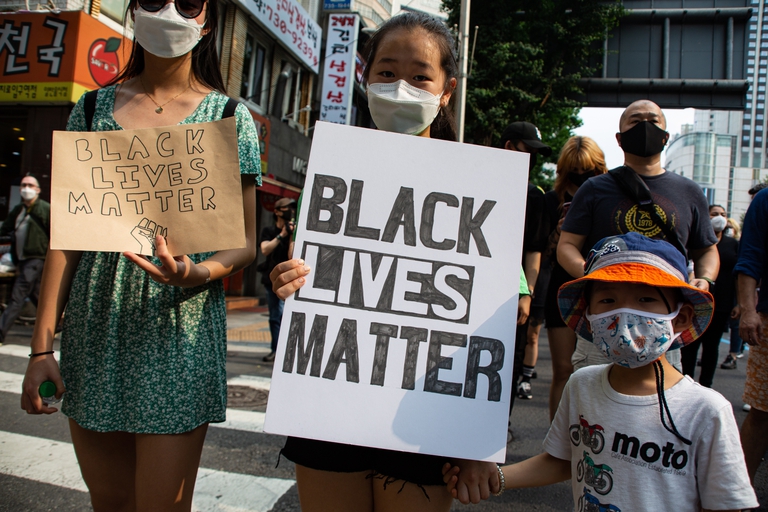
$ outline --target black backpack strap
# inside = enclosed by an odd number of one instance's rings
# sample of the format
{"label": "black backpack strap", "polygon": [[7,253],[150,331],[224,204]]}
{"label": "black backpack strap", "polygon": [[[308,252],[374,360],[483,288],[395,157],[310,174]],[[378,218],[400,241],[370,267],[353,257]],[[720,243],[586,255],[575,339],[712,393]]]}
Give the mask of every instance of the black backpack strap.
{"label": "black backpack strap", "polygon": [[229,98],[224,108],[221,118],[223,119],[235,116],[236,109],[240,102],[234,99]]}
{"label": "black backpack strap", "polygon": [[83,107],[84,105],[84,114],[86,125],[87,131],[91,131],[93,119],[95,112],[97,97],[98,93],[98,89],[85,93]]}
{"label": "black backpack strap", "polygon": [[637,203],[643,210],[647,212],[664,233],[666,240],[678,249],[684,257],[688,257],[687,251],[682,245],[677,235],[674,231],[660,216],[656,210],[650,190],[645,182],[634,170],[627,166],[622,166],[611,170],[610,169],[609,173],[624,193],[627,196]]}

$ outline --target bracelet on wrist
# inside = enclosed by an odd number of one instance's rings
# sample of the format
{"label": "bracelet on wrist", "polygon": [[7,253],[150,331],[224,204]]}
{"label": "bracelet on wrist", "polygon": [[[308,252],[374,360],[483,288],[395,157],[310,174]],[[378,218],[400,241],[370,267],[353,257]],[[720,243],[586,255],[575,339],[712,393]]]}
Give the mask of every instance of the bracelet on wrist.
{"label": "bracelet on wrist", "polygon": [[497,468],[499,479],[500,484],[499,491],[495,493],[492,494],[495,496],[500,496],[505,490],[505,477],[501,468],[502,467],[497,464]]}
{"label": "bracelet on wrist", "polygon": [[35,353],[30,353],[29,356],[30,358],[45,355],[54,354],[54,351],[52,350],[48,351],[47,351]]}
{"label": "bracelet on wrist", "polygon": [[715,281],[707,277],[702,277],[699,279],[705,280],[710,286],[714,286],[715,285]]}

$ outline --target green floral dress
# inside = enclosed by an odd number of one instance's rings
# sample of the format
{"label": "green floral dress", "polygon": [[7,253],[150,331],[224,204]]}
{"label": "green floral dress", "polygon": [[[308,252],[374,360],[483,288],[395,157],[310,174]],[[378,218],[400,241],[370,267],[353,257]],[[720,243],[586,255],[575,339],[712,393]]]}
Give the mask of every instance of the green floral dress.
{"label": "green floral dress", "polygon": [[[226,310],[223,285],[220,280],[195,288],[180,288],[156,283],[142,270],[118,253],[84,252],[73,280],[61,338],[61,373],[67,388],[62,411],[84,428],[96,431],[124,431],[138,433],[170,434],[190,431],[205,422],[224,422],[226,409]],[[241,174],[255,174],[260,186],[260,164],[258,138],[253,119],[244,105],[238,105],[235,114]],[[99,90],[92,131],[122,130],[112,116],[116,90],[114,86]],[[197,108],[182,124],[206,122],[220,119],[228,98],[216,91],[206,96]],[[82,97],[72,111],[67,127],[68,131],[86,131]],[[189,255],[194,262],[202,262],[214,253]]]}

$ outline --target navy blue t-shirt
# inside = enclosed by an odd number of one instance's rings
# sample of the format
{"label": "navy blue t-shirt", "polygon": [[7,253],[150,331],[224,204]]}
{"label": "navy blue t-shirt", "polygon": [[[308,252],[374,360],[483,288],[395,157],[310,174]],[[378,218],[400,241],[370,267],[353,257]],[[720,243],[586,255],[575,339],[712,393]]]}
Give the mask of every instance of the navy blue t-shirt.
{"label": "navy blue t-shirt", "polygon": [[[575,195],[561,230],[587,237],[581,251],[585,259],[596,243],[604,237],[634,232],[656,239],[667,239],[662,228],[656,224],[653,218],[621,190],[614,177],[607,173],[587,180],[579,189]],[[709,217],[707,200],[701,188],[691,180],[671,172],[653,176],[641,176],[649,188],[658,214],[676,234],[681,244],[689,253],[693,250],[705,248],[716,244],[717,240]]]}

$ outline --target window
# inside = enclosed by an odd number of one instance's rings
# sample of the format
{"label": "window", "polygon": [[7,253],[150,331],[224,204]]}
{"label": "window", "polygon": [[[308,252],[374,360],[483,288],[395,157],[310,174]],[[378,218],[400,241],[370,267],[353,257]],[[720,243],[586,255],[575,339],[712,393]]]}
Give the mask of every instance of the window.
{"label": "window", "polygon": [[[755,50],[751,50],[747,52],[749,57],[754,57],[755,55]],[[761,55],[762,57],[762,52]]]}
{"label": "window", "polygon": [[764,119],[764,115],[762,114],[757,114],[756,117],[757,120],[762,120]]}
{"label": "window", "polygon": [[766,88],[766,86],[764,85],[760,85],[762,86],[758,86],[758,92],[765,92]]}
{"label": "window", "polygon": [[101,0],[100,13],[121,24],[123,23],[128,3],[128,0]]}
{"label": "window", "polygon": [[750,66],[754,66],[755,60],[753,59],[748,59],[747,63],[749,67]]}
{"label": "window", "polygon": [[748,124],[744,124],[746,125],[742,125],[744,126],[742,127],[744,131],[749,131],[750,129],[750,125]]}
{"label": "window", "polygon": [[241,86],[240,96],[246,100],[251,102],[260,107],[266,112],[267,104],[269,97],[267,58],[267,48],[258,41],[252,33],[248,33],[245,40]]}

